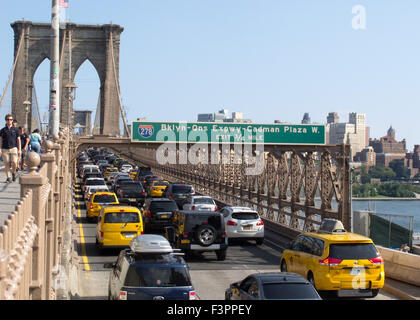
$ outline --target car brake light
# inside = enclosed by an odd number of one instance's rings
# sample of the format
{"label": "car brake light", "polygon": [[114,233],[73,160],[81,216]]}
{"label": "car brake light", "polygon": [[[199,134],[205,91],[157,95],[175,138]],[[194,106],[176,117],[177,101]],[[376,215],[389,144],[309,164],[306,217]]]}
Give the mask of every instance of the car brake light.
{"label": "car brake light", "polygon": [[218,210],[217,204],[215,207],[215,210],[213,211],[217,212]]}
{"label": "car brake light", "polygon": [[261,219],[259,222],[258,221],[256,225],[259,226],[263,226],[264,224],[264,223]]}
{"label": "car brake light", "polygon": [[104,233],[102,231],[100,234],[101,238],[105,237],[104,236]]}
{"label": "car brake light", "polygon": [[192,205],[191,210],[195,210],[195,206],[193,206]]}
{"label": "car brake light", "polygon": [[145,196],[145,192],[146,191],[142,190],[142,195]]}
{"label": "car brake light", "polygon": [[127,300],[127,292],[125,291],[120,291],[119,296],[119,300]]}
{"label": "car brake light", "polygon": [[169,198],[172,198],[172,194],[169,194]]}
{"label": "car brake light", "polygon": [[322,260],[319,260],[319,264],[321,265],[330,266],[335,266],[339,265],[342,261],[342,259],[337,259],[328,257]]}
{"label": "car brake light", "polygon": [[89,208],[92,209],[94,208],[94,205],[92,204],[90,204]]}
{"label": "car brake light", "polygon": [[237,226],[237,223],[233,221],[229,220],[227,221],[227,225],[232,226]]}
{"label": "car brake light", "polygon": [[225,238],[226,236],[226,232],[222,232],[221,235],[222,238]]}
{"label": "car brake light", "polygon": [[378,256],[378,257],[371,259],[368,260],[374,265],[380,265],[384,264],[384,259],[382,257]]}
{"label": "car brake light", "polygon": [[149,217],[150,219],[151,215],[151,211],[149,210],[148,209],[146,213],[147,217]]}
{"label": "car brake light", "polygon": [[188,232],[183,232],[183,236],[184,238],[188,238]]}
{"label": "car brake light", "polygon": [[189,291],[189,300],[197,300],[197,297],[195,291]]}
{"label": "car brake light", "polygon": [[124,196],[124,192],[125,191],[121,190],[120,191],[121,196]]}

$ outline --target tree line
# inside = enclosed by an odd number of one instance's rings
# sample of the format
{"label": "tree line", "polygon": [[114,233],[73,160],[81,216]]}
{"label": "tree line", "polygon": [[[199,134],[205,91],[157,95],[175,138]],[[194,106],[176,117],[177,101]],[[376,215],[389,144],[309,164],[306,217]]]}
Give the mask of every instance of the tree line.
{"label": "tree line", "polygon": [[[420,194],[420,186],[407,183],[391,183],[390,180],[401,179],[410,179],[410,169],[404,166],[403,160],[394,160],[390,162],[389,167],[385,167],[384,165],[378,165],[369,167],[369,169],[362,167],[354,172],[352,179],[352,193],[353,197],[403,197],[412,198],[416,197],[416,194]],[[420,178],[419,173],[414,178]]]}

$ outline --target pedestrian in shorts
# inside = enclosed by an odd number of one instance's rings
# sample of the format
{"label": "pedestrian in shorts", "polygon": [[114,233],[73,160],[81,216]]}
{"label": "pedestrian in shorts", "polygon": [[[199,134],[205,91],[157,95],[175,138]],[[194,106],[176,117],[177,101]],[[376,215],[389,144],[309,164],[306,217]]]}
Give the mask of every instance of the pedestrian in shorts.
{"label": "pedestrian in shorts", "polygon": [[[5,170],[7,178],[6,183],[10,183],[16,180],[16,170],[18,165],[18,161],[21,154],[21,144],[20,133],[18,129],[12,125],[13,117],[10,113],[5,116],[6,123],[5,127],[0,130],[0,156],[2,156],[5,164]],[[10,174],[10,166],[12,169],[12,179],[11,181]]]}

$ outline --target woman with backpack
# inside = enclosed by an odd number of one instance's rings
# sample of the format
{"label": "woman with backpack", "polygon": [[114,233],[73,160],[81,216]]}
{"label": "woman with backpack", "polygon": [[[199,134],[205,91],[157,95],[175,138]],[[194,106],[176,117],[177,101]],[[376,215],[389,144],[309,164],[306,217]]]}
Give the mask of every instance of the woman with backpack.
{"label": "woman with backpack", "polygon": [[36,129],[31,133],[30,138],[30,145],[31,151],[35,152],[39,154],[40,154],[41,150],[41,137],[39,133],[41,131],[38,129]]}

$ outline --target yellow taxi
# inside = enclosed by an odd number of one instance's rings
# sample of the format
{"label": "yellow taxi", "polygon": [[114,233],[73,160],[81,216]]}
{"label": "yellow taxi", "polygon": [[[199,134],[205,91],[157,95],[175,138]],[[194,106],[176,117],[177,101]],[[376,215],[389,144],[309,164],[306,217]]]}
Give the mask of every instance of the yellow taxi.
{"label": "yellow taxi", "polygon": [[357,234],[346,232],[341,221],[333,219],[324,219],[318,231],[303,233],[296,237],[283,252],[280,261],[280,271],[285,272],[292,272],[300,274],[310,281],[318,291],[329,291],[334,293],[339,297],[375,297],[383,287],[385,279],[384,262],[373,242],[370,238]]}
{"label": "yellow taxi", "polygon": [[163,193],[166,189],[168,187],[169,183],[168,181],[153,181],[149,189],[149,196],[152,197],[162,197]]}
{"label": "yellow taxi", "polygon": [[109,192],[98,192],[91,195],[88,203],[86,207],[87,211],[87,217],[89,221],[93,221],[96,220],[103,205],[112,205],[119,204],[118,198],[117,197],[115,193]]}
{"label": "yellow taxi", "polygon": [[101,209],[96,230],[96,246],[101,251],[107,248],[121,248],[128,247],[131,240],[139,235],[143,235],[143,223],[141,214],[138,208],[130,206],[106,206]]}
{"label": "yellow taxi", "polygon": [[107,181],[108,179],[108,178],[110,174],[110,173],[114,172],[118,172],[118,168],[114,167],[109,167],[105,170],[104,175],[104,177]]}
{"label": "yellow taxi", "polygon": [[130,177],[134,180],[137,174],[137,170],[135,169],[131,169],[129,172]]}

